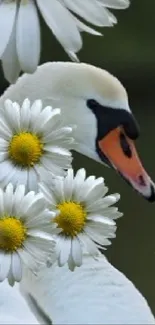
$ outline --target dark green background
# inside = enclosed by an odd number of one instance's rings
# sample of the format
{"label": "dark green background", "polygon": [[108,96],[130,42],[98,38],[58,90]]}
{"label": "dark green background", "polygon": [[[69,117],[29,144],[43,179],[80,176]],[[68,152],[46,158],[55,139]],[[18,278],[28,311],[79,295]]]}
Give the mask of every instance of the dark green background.
{"label": "dark green background", "polygon": [[[105,68],[115,75],[121,80],[128,91],[130,101],[130,105],[141,127],[141,135],[137,143],[137,147],[145,167],[149,172],[152,178],[155,180],[155,0],[133,0],[129,9],[125,11],[115,11],[119,23],[113,28],[103,28],[104,38],[96,37],[83,34],[84,45],[79,55],[80,60],[86,62]],[[76,154],[74,161],[75,169],[84,166],[87,170],[89,174],[94,174],[97,176],[104,176],[111,193],[116,192],[121,193],[121,200],[119,204],[120,210],[124,212],[124,216],[118,222],[117,238],[113,241],[113,245],[108,248],[107,255],[112,264],[124,273],[139,289],[146,298],[154,313],[155,313],[155,204],[148,203],[134,192],[114,171],[96,163],[82,156]],[[46,27],[42,21],[42,37],[43,41],[42,62],[49,61],[64,61],[68,60],[67,56],[61,47]],[[4,80],[1,72],[0,92],[4,90],[7,84]]]}

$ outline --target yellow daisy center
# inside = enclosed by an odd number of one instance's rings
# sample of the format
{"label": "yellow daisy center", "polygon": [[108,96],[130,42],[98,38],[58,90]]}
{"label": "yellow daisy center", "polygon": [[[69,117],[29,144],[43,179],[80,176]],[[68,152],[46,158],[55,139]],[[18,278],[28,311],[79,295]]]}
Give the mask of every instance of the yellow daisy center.
{"label": "yellow daisy center", "polygon": [[12,252],[23,246],[22,245],[23,243],[26,238],[26,229],[21,221],[15,218],[16,217],[10,217],[8,216],[1,219],[0,220],[0,249],[4,249],[3,250]]}
{"label": "yellow daisy center", "polygon": [[42,157],[43,151],[43,145],[37,135],[29,133],[30,132],[22,132],[18,134],[13,136],[10,142],[9,147],[9,155],[12,160],[15,164],[20,165],[23,167],[30,167],[39,162],[41,155]]}
{"label": "yellow daisy center", "polygon": [[57,205],[57,207],[60,211],[60,213],[56,216],[54,220],[63,231],[64,234],[68,236],[74,237],[75,236],[83,230],[86,220],[86,212],[82,206],[81,204],[74,202],[70,201],[72,202],[63,202]]}

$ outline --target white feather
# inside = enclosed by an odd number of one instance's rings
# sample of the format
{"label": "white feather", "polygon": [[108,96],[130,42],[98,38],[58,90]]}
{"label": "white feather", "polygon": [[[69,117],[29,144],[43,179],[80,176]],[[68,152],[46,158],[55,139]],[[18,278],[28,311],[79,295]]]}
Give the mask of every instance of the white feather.
{"label": "white feather", "polygon": [[76,268],[74,272],[69,271],[66,265],[60,268],[55,264],[49,269],[42,270],[37,278],[30,273],[26,270],[22,285],[22,290],[28,292],[32,295],[39,305],[52,321],[52,324],[117,324],[155,324],[155,320],[146,301],[132,283],[120,272],[111,265],[102,254],[97,261],[93,259],[89,256],[85,256],[84,263],[80,268]]}
{"label": "white feather", "polygon": [[0,324],[39,324],[34,315],[30,310],[25,300],[22,296],[19,290],[19,285],[17,284],[12,288],[8,283],[6,280],[2,283],[0,283]]}

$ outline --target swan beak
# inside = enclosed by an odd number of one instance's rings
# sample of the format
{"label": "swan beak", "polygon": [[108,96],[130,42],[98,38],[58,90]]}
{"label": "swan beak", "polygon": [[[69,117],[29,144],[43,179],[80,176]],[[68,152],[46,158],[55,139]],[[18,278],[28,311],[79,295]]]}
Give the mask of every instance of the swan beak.
{"label": "swan beak", "polygon": [[127,182],[131,184],[133,188],[149,201],[151,202],[155,201],[155,186],[154,184],[144,169],[140,160],[137,153],[133,140],[127,137],[122,127],[119,127],[109,132],[104,138],[103,138],[98,141],[98,145],[101,155],[103,154],[106,158],[109,163],[109,165],[116,169],[119,173]]}

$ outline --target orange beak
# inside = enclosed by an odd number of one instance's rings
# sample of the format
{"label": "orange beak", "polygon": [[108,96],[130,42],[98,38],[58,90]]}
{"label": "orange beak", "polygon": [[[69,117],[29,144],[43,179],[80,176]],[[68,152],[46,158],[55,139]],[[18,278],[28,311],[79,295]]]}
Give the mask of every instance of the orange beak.
{"label": "orange beak", "polygon": [[155,201],[155,188],[153,183],[148,175],[144,169],[140,160],[137,153],[134,143],[129,137],[127,137],[122,127],[119,127],[109,132],[103,139],[98,141],[98,146],[101,152],[105,155],[109,162],[111,166],[113,166],[122,176],[124,178],[131,184],[133,188],[150,201]]}

